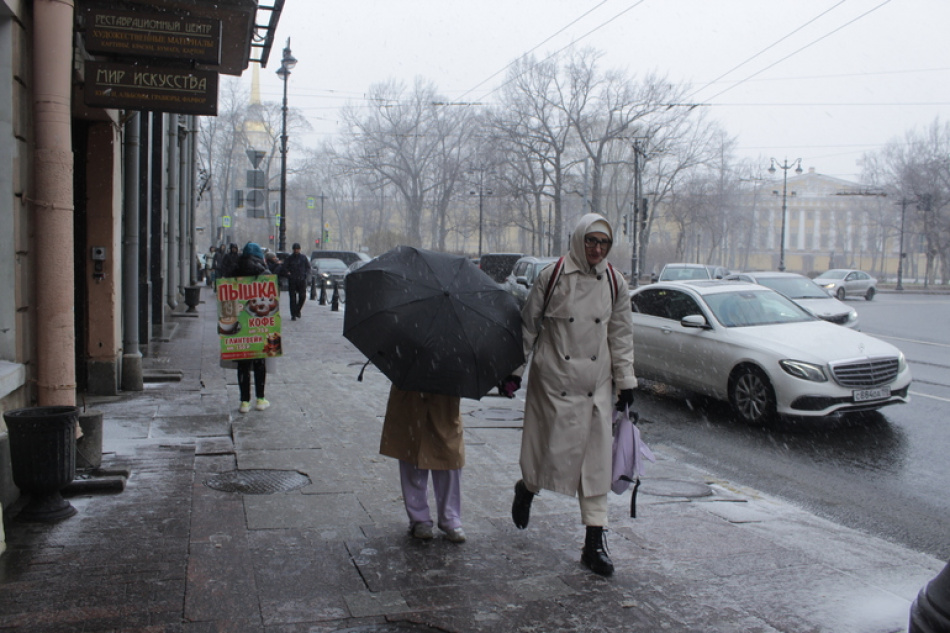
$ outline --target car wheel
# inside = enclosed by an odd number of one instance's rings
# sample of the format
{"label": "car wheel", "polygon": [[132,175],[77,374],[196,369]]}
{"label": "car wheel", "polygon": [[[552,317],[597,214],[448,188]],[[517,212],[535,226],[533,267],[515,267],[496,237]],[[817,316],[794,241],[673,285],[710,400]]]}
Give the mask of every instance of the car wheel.
{"label": "car wheel", "polygon": [[845,290],[843,287],[839,287],[836,292],[836,296],[838,300],[844,300],[846,295]]}
{"label": "car wheel", "polygon": [[768,422],[774,418],[776,411],[776,400],[773,389],[768,378],[762,370],[753,366],[743,366],[736,370],[730,383],[730,401],[736,412],[743,421],[752,424],[760,424]]}
{"label": "car wheel", "polygon": [[873,300],[874,297],[876,292],[874,288],[872,287],[870,288],[869,288],[865,296],[866,300],[869,301]]}

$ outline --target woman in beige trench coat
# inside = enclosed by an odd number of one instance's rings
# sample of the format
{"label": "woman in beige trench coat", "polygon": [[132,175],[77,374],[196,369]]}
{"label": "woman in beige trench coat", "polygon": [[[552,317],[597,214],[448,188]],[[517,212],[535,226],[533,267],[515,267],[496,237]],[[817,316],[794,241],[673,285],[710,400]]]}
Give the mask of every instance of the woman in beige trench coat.
{"label": "woman in beige trench coat", "polygon": [[538,275],[522,311],[525,357],[530,357],[520,461],[523,479],[516,484],[512,515],[517,527],[527,527],[532,497],[542,489],[579,497],[582,519],[587,531],[581,562],[598,574],[610,575],[614,568],[603,546],[603,531],[607,523],[607,497],[611,484],[612,413],[615,393],[619,393],[618,407],[632,404],[636,380],[633,363],[633,336],[628,286],[621,273],[608,265],[605,258],[612,244],[613,233],[608,221],[598,214],[583,215],[571,237],[569,253],[564,257],[552,287],[548,288],[557,265],[549,265]]}
{"label": "woman in beige trench coat", "polygon": [[460,413],[460,400],[459,396],[401,390],[393,386],[389,396],[380,445],[380,454],[399,459],[401,485],[405,507],[410,521],[410,533],[415,539],[432,539],[433,527],[427,500],[428,480],[431,472],[438,514],[438,526],[448,540],[458,543],[464,542],[466,537],[461,525],[461,472],[465,457],[462,423]]}

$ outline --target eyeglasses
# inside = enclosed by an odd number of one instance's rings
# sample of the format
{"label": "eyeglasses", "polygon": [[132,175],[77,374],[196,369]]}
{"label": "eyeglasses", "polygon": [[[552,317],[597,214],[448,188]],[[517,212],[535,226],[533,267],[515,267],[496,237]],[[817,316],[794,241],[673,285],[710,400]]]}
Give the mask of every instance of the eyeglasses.
{"label": "eyeglasses", "polygon": [[599,246],[603,249],[609,249],[612,245],[612,240],[608,239],[599,239],[595,237],[589,236],[585,236],[584,240],[585,246],[589,248],[593,248]]}

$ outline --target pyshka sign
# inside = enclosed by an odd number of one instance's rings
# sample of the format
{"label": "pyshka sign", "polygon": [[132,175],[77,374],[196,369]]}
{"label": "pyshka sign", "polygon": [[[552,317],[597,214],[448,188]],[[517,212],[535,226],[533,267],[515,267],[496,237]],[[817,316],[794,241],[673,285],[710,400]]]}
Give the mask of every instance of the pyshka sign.
{"label": "pyshka sign", "polygon": [[278,284],[276,275],[262,275],[255,277],[220,278],[217,283],[218,331],[220,338],[222,360],[241,360],[282,356]]}

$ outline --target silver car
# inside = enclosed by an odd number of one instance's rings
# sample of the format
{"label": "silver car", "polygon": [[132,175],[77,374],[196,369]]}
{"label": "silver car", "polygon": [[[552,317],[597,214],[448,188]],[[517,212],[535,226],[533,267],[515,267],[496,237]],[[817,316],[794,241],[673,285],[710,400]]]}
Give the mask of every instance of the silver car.
{"label": "silver car", "polygon": [[541,270],[548,265],[557,261],[558,257],[541,257],[528,256],[518,259],[515,263],[511,272],[502,284],[505,290],[515,298],[519,307],[523,307],[529,292]]}
{"label": "silver car", "polygon": [[832,269],[817,276],[813,281],[831,295],[842,301],[848,296],[862,296],[870,302],[876,294],[876,278],[863,271],[851,269]]}
{"label": "silver car", "polygon": [[829,295],[808,277],[796,273],[782,272],[752,272],[729,275],[726,280],[737,280],[760,284],[781,293],[819,318],[840,325],[859,330],[859,323],[857,311]]}
{"label": "silver car", "polygon": [[862,333],[820,320],[781,294],[760,285],[739,282],[710,280],[704,281],[660,282],[631,290],[635,370],[638,377],[653,380],[729,402],[742,420],[759,424],[779,415],[819,418],[845,412],[874,410],[887,405],[907,402],[911,375],[903,354],[893,345]]}

